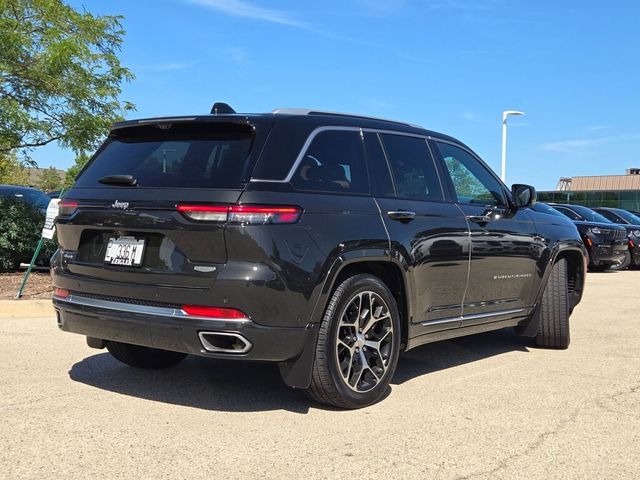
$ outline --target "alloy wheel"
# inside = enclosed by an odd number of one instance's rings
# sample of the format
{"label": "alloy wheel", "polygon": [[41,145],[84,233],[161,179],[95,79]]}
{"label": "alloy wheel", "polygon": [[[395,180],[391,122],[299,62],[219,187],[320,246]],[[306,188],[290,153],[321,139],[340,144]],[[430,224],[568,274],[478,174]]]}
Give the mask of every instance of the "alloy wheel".
{"label": "alloy wheel", "polygon": [[381,296],[371,291],[365,291],[357,294],[351,299],[341,314],[336,340],[336,356],[338,369],[345,384],[355,392],[362,393],[370,391],[382,380],[386,373],[392,356],[393,342],[393,323],[388,306]]}

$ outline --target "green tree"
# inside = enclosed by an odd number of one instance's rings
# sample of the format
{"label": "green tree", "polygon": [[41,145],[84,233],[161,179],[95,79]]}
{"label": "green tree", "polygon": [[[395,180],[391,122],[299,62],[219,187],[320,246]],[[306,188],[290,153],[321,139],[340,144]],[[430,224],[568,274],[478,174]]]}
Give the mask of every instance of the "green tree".
{"label": "green tree", "polygon": [[106,133],[111,123],[121,118],[124,113],[134,108],[131,103],[118,100],[122,83],[133,79],[133,74],[121,64],[118,56],[125,33],[119,16],[97,16],[84,11],[78,12],[60,0],[0,0],[0,153],[20,150],[28,161],[28,151],[33,148],[55,142],[74,151],[92,150]]}
{"label": "green tree", "polygon": [[14,153],[4,153],[0,152],[0,184],[25,185],[25,186],[29,184],[29,178],[27,169],[19,162]]}
{"label": "green tree", "polygon": [[87,163],[90,158],[85,152],[81,152],[76,156],[74,165],[69,168],[65,173],[64,184],[64,188],[70,188],[75,182],[75,178],[82,168]]}
{"label": "green tree", "polygon": [[63,181],[58,171],[52,166],[48,168],[43,170],[40,174],[40,176],[36,184],[38,188],[46,192],[57,191],[62,187]]}

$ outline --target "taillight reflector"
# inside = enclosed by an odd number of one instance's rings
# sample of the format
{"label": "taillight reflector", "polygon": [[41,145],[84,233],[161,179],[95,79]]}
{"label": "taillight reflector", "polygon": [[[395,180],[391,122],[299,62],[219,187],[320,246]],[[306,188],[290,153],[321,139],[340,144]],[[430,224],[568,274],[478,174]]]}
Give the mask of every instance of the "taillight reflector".
{"label": "taillight reflector", "polygon": [[298,221],[302,213],[302,208],[295,206],[244,205],[221,206],[223,205],[187,205],[183,204],[176,207],[178,211],[193,220],[200,221],[223,222],[238,224],[279,224],[294,223]]}
{"label": "taillight reflector", "polygon": [[54,292],[54,296],[61,298],[66,298],[70,296],[70,292],[69,290],[57,287],[55,287]]}
{"label": "taillight reflector", "polygon": [[188,315],[193,316],[207,317],[225,319],[246,319],[248,318],[242,311],[230,308],[220,307],[197,306],[193,305],[182,305],[182,311]]}
{"label": "taillight reflector", "polygon": [[177,205],[177,210],[189,218],[199,221],[203,221],[226,222],[229,208],[228,206],[214,205]]}
{"label": "taillight reflector", "polygon": [[59,215],[63,215],[67,216],[73,214],[77,209],[79,205],[79,202],[75,200],[62,199],[58,204],[59,211]]}

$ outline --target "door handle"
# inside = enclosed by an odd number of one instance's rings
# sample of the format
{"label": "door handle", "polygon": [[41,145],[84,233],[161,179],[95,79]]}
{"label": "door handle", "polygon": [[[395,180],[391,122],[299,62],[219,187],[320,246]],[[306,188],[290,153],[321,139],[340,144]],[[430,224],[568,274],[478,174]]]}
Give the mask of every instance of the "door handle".
{"label": "door handle", "polygon": [[390,218],[394,220],[405,221],[409,221],[415,218],[416,214],[415,212],[409,211],[399,210],[401,211],[388,211],[387,214]]}
{"label": "door handle", "polygon": [[472,222],[479,224],[485,224],[491,221],[491,217],[488,215],[468,215],[467,217],[466,215],[466,219]]}

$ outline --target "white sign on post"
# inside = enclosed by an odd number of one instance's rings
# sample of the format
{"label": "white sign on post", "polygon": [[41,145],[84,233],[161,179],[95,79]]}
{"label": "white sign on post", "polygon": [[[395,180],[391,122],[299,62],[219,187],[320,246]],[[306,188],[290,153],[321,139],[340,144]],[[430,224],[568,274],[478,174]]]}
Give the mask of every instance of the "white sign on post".
{"label": "white sign on post", "polygon": [[42,232],[42,237],[48,239],[52,239],[54,235],[55,231],[55,224],[54,222],[59,212],[59,205],[60,199],[52,199],[49,203],[46,213],[46,217],[44,225]]}

